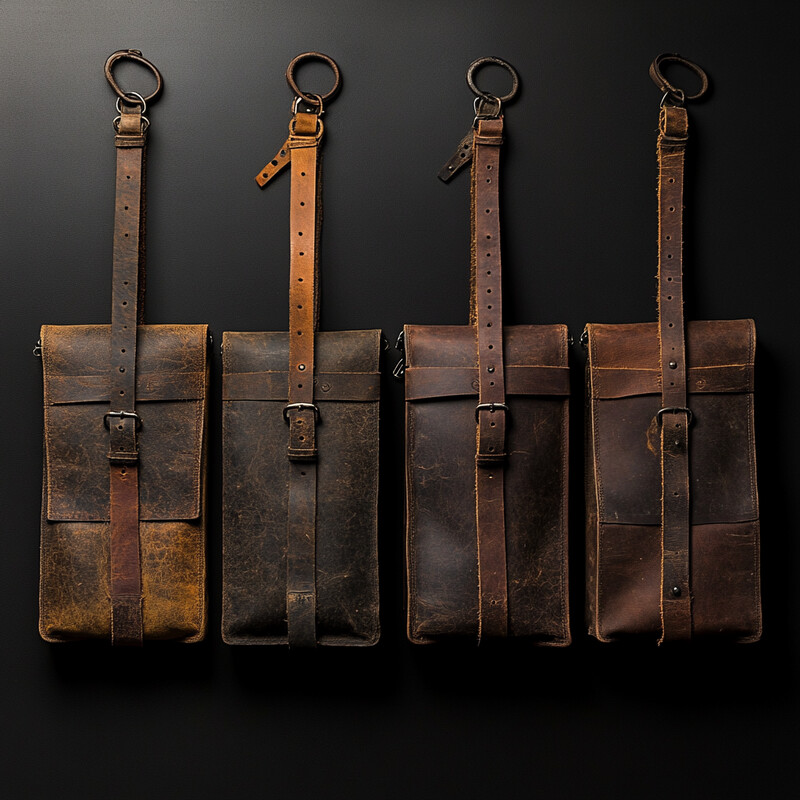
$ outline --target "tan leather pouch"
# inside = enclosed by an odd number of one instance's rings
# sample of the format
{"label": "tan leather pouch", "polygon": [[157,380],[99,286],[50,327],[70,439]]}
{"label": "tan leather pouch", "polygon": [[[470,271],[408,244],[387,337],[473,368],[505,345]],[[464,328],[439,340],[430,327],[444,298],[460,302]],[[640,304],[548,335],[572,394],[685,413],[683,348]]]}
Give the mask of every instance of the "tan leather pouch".
{"label": "tan leather pouch", "polygon": [[[158,69],[134,49],[114,52],[106,61],[105,75],[116,95],[118,116],[114,121],[116,165],[111,325],[43,326],[39,349],[43,364],[45,441],[40,566],[40,635],[49,642],[83,639],[109,639],[113,645],[136,646],[150,639],[194,642],[203,638],[206,625],[205,574],[205,496],[208,369],[207,353],[208,329],[206,325],[143,325],[145,262],[145,160],[149,120],[143,113],[163,87]],[[119,60],[134,61],[150,69],[157,85],[150,97],[121,91],[111,71]]]}
{"label": "tan leather pouch", "polygon": [[[108,639],[111,635],[108,432],[103,419],[109,407],[109,325],[43,326],[41,343],[44,377],[45,460],[41,538],[40,633],[48,642],[91,638]],[[137,406],[140,419],[140,526],[143,639],[201,640],[206,626],[205,579],[205,499],[207,391],[207,327],[203,325],[139,325],[137,362]]]}

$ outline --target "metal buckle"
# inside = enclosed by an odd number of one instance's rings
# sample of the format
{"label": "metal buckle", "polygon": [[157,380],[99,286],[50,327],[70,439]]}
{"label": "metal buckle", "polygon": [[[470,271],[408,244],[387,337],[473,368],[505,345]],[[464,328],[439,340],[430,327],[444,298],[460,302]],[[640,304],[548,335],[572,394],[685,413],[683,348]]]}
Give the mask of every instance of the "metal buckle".
{"label": "metal buckle", "polygon": [[[142,107],[141,115],[142,124],[141,133],[144,134],[148,129],[150,125],[150,122],[148,118],[144,116],[147,106],[145,98],[136,92],[126,92],[126,99],[132,98],[138,101]],[[114,131],[119,132],[119,124],[121,120],[121,110],[120,99],[118,96],[115,106],[118,113],[118,116],[114,118],[113,123]]]}
{"label": "metal buckle", "polygon": [[501,116],[502,108],[502,100],[494,95],[487,94],[484,96],[476,96],[473,103],[474,111],[473,128],[476,128],[478,120],[492,119],[496,119]]}
{"label": "metal buckle", "polygon": [[687,407],[667,407],[659,409],[656,415],[656,419],[657,425],[662,426],[663,422],[662,415],[665,413],[674,413],[685,412],[687,415],[687,426],[691,424],[693,420],[693,412]]}
{"label": "metal buckle", "polygon": [[291,403],[285,406],[283,410],[283,417],[286,422],[289,423],[288,411],[292,409],[310,409],[314,411],[315,421],[320,422],[320,413],[318,407],[312,403],[296,402],[298,403]]}
{"label": "metal buckle", "polygon": [[479,414],[480,410],[489,410],[491,414],[498,410],[509,411],[508,406],[504,403],[479,403],[475,409],[475,418],[477,423],[479,420]]}
{"label": "metal buckle", "polygon": [[136,429],[139,430],[142,426],[142,421],[137,412],[115,411],[110,411],[105,413],[103,419],[104,425],[108,430],[109,426],[108,417],[115,417],[120,419],[127,418],[133,418],[136,422]]}

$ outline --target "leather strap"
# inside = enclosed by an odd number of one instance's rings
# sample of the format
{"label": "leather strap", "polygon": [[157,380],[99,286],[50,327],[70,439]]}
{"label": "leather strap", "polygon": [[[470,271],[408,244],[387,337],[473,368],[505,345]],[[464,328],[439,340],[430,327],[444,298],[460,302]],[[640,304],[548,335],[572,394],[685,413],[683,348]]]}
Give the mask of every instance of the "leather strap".
{"label": "leather strap", "polygon": [[503,120],[501,116],[495,119],[479,119],[473,134],[471,200],[472,240],[471,322],[476,328],[479,402],[477,407],[476,474],[476,502],[479,590],[479,643],[482,637],[502,637],[508,634],[508,607],[504,495],[504,476],[507,415],[503,355],[503,332],[499,209],[499,177],[500,149],[503,142]]}
{"label": "leather strap", "polygon": [[136,359],[137,325],[142,319],[144,283],[144,221],[145,217],[144,176],[146,135],[140,106],[122,103],[115,142],[117,157],[112,293],[110,399],[109,412],[105,418],[109,431],[111,604],[112,608],[112,643],[116,645],[141,645],[143,640],[142,593],[139,530],[139,458],[137,431],[140,423],[136,410]]}
{"label": "leather strap", "polygon": [[284,414],[288,421],[287,617],[288,642],[291,647],[316,647],[316,529],[317,451],[316,429],[320,414],[314,403],[315,341],[318,319],[318,244],[321,215],[319,146],[324,129],[318,113],[296,112],[290,123],[290,135],[275,158],[255,178],[262,187],[287,164],[291,163],[289,335],[288,402]]}
{"label": "leather strap", "polygon": [[661,642],[690,639],[692,634],[692,606],[690,576],[690,551],[689,442],[688,429],[692,416],[687,407],[687,377],[683,293],[682,244],[684,156],[688,134],[688,118],[685,108],[668,105],[661,107],[658,140],[658,201],[659,205],[658,298],[662,410],[659,414],[661,429],[662,518]]}

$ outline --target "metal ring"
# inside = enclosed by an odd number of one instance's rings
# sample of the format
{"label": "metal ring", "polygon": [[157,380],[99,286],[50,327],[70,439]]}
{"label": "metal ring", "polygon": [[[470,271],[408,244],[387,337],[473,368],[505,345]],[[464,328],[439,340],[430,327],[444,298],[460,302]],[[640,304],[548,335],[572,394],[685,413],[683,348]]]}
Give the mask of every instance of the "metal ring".
{"label": "metal ring", "polygon": [[663,421],[662,417],[664,413],[676,413],[685,412],[687,415],[687,426],[691,424],[693,420],[693,412],[687,407],[666,407],[658,410],[656,417],[656,421],[659,426],[663,425]]}
{"label": "metal ring", "polygon": [[488,99],[494,96],[478,88],[475,83],[474,76],[476,72],[482,67],[489,64],[493,64],[501,67],[510,73],[512,81],[512,86],[510,91],[506,94],[497,98],[502,102],[506,103],[512,100],[516,95],[518,91],[520,82],[519,76],[514,67],[507,62],[497,57],[482,57],[472,62],[467,69],[466,78],[469,87],[476,96]]}
{"label": "metal ring", "polygon": [[[143,114],[146,112],[147,108],[146,100],[139,93],[135,92],[127,92],[125,97],[126,101],[132,98],[136,98],[140,102],[142,106],[141,113]],[[121,114],[121,100],[124,99],[118,97],[115,103],[115,107],[118,114]]]}
{"label": "metal ring", "polygon": [[479,414],[480,410],[489,410],[491,414],[498,410],[509,411],[508,406],[504,403],[479,403],[475,409],[475,418],[477,423],[479,420]]}
{"label": "metal ring", "polygon": [[[656,57],[650,66],[649,71],[650,77],[661,91],[666,93],[661,102],[662,106],[668,96],[675,104],[682,105],[684,101],[691,101],[699,99],[707,92],[709,85],[708,76],[700,66],[675,53],[664,53]],[[667,62],[679,63],[694,73],[701,81],[700,91],[693,95],[688,95],[681,89],[670,83],[661,72],[661,65]]]}
{"label": "metal ring", "polygon": [[[339,92],[341,84],[341,77],[339,67],[332,58],[324,54],[312,51],[300,54],[290,62],[286,70],[286,79],[289,86],[296,96],[301,98],[310,105],[317,105],[324,101],[329,101]],[[300,63],[310,60],[317,60],[322,61],[330,67],[334,74],[334,85],[326,94],[318,94],[306,93],[300,90],[295,81],[294,74],[295,70]]]}
{"label": "metal ring", "polygon": [[291,403],[285,406],[283,410],[283,418],[288,424],[289,420],[288,411],[292,409],[309,409],[314,411],[315,421],[320,422],[320,413],[318,407],[312,403],[296,402],[298,403]]}
{"label": "metal ring", "polygon": [[106,78],[114,91],[120,99],[125,100],[125,97],[133,93],[123,91],[116,81],[112,73],[112,69],[116,62],[123,59],[131,60],[141,64],[151,71],[156,80],[156,88],[151,94],[142,100],[148,102],[153,101],[161,91],[163,87],[163,79],[159,70],[150,61],[143,57],[141,51],[137,50],[120,50],[111,54],[106,61],[104,70]]}

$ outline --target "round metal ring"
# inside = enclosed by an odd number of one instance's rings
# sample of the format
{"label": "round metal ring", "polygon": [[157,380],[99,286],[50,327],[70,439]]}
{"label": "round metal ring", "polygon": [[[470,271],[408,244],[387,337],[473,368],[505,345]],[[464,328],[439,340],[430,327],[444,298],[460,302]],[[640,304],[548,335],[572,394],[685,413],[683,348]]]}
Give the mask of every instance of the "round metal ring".
{"label": "round metal ring", "polygon": [[[324,54],[312,51],[300,54],[293,59],[289,64],[286,71],[286,80],[294,94],[310,105],[319,105],[318,96],[323,103],[331,100],[339,91],[341,84],[341,77],[339,67],[332,58]],[[299,64],[310,60],[318,60],[327,64],[334,73],[334,85],[327,93],[307,93],[300,90],[295,80],[294,73]]]}
{"label": "round metal ring", "polygon": [[507,103],[515,97],[518,91],[520,82],[519,76],[514,67],[507,62],[497,57],[482,57],[474,61],[469,65],[466,75],[467,84],[474,94],[485,99],[495,98],[495,96],[483,91],[476,86],[474,77],[476,72],[482,67],[489,64],[493,64],[501,67],[510,73],[512,84],[511,90],[505,95],[497,97],[502,103]]}
{"label": "round metal ring", "polygon": [[[680,105],[685,101],[691,101],[699,99],[707,92],[709,85],[708,76],[700,66],[674,53],[664,53],[656,57],[650,66],[649,73],[651,78],[660,90],[666,94],[662,102],[662,106],[668,96],[672,101]],[[693,95],[688,95],[681,89],[670,83],[661,72],[661,65],[671,62],[680,64],[695,74],[701,80],[701,86],[698,92]]]}
{"label": "round metal ring", "polygon": [[125,59],[134,61],[141,64],[151,71],[156,80],[156,87],[150,95],[143,97],[143,101],[150,102],[154,100],[159,94],[163,87],[163,80],[160,71],[150,61],[143,57],[140,51],[136,50],[121,50],[113,53],[109,56],[105,64],[105,75],[112,88],[121,100],[125,100],[127,96],[135,93],[123,91],[114,78],[112,71],[113,66],[120,60]]}
{"label": "round metal ring", "polygon": [[[146,99],[136,92],[127,92],[125,99],[127,103],[132,97],[142,105],[141,113],[144,114],[147,109]],[[121,114],[121,100],[123,99],[118,97],[115,104],[116,110],[118,114]]]}

